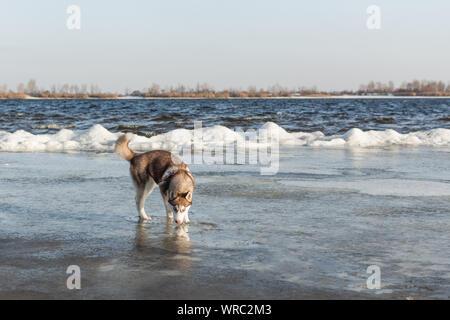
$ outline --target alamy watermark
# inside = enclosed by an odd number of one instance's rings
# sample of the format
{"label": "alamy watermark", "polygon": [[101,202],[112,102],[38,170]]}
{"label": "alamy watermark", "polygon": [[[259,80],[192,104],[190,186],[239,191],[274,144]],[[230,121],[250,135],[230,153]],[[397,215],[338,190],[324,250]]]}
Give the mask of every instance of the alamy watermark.
{"label": "alamy watermark", "polygon": [[70,275],[67,279],[66,283],[67,289],[72,290],[77,289],[75,290],[80,290],[81,288],[81,270],[79,266],[77,265],[72,265],[67,268],[66,273]]}
{"label": "alamy watermark", "polygon": [[[77,5],[72,4],[67,7],[66,12],[69,16],[67,17],[66,24],[68,30],[81,30],[81,8]],[[369,15],[366,22],[366,25],[369,30],[377,30],[381,29],[381,10],[379,6],[375,5],[371,5],[367,7],[366,12]]]}
{"label": "alamy watermark", "polygon": [[381,289],[381,270],[379,266],[375,265],[372,265],[367,268],[366,273],[370,274],[370,275],[367,280],[366,283],[367,288],[372,290],[375,289]]}
{"label": "alamy watermark", "polygon": [[66,25],[68,30],[80,30],[81,28],[81,10],[79,6],[77,5],[71,5],[67,7],[66,13],[69,15],[66,21]]}
{"label": "alamy watermark", "polygon": [[205,164],[210,165],[239,164],[258,165],[261,175],[274,175],[278,173],[279,167],[279,133],[276,129],[265,128],[244,130],[238,127],[234,131],[226,128],[220,133],[214,132],[215,128],[202,128],[202,121],[195,121],[190,144],[180,144],[172,149],[172,152],[181,156],[186,164]]}
{"label": "alamy watermark", "polygon": [[377,30],[381,29],[381,10],[379,6],[375,5],[370,5],[366,10],[366,12],[369,16],[366,22],[366,25],[369,30]]}

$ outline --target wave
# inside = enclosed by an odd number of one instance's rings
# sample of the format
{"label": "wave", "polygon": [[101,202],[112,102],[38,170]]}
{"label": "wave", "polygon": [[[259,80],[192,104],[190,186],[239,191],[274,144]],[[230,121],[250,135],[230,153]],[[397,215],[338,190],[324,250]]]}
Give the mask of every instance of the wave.
{"label": "wave", "polygon": [[73,128],[76,126],[74,125],[66,125],[68,126],[53,124],[43,124],[45,125],[41,125],[31,126],[32,129],[39,129],[43,130],[44,129],[51,130],[55,130],[66,129]]}
{"label": "wave", "polygon": [[[265,130],[278,141],[280,146],[342,147],[377,147],[398,145],[409,146],[450,146],[450,129],[441,128],[424,131],[420,131],[402,134],[390,129],[381,131],[363,131],[357,128],[352,129],[341,135],[326,136],[320,131],[311,133],[301,132],[289,132],[272,122],[267,122],[260,128]],[[35,134],[22,130],[11,133],[4,131],[0,131],[0,152],[61,152],[80,151],[113,152],[115,140],[122,134],[110,132],[98,123],[88,130],[79,131],[63,129],[53,134]],[[146,137],[134,135],[130,145],[135,151],[140,151],[160,149],[169,150],[179,150],[193,146],[197,149],[209,148],[220,145],[226,145],[236,142],[241,142],[246,139],[243,132],[235,131],[223,126],[218,125],[200,129],[202,138],[194,143],[194,130],[178,129],[150,137]],[[257,147],[263,143],[251,142],[248,147]]]}

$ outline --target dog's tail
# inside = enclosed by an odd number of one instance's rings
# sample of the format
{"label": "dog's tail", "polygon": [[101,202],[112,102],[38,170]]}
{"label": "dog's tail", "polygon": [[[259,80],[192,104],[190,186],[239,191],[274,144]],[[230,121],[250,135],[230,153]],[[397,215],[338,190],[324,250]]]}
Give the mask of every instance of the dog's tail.
{"label": "dog's tail", "polygon": [[115,151],[117,155],[126,160],[129,161],[137,154],[131,150],[128,145],[133,135],[131,133],[127,133],[119,137],[119,138],[116,142],[115,147]]}

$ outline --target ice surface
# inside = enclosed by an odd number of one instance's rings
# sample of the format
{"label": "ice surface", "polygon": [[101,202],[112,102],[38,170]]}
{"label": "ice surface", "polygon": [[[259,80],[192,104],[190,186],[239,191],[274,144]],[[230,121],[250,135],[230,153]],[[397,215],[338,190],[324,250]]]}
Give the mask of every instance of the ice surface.
{"label": "ice surface", "polygon": [[354,191],[371,195],[420,197],[421,196],[450,196],[450,184],[446,183],[430,181],[393,179],[368,179],[364,180],[344,181],[298,181],[283,181],[282,183],[286,185],[307,188],[318,188],[348,191]]}
{"label": "ice surface", "polygon": [[[133,187],[129,174],[129,164],[112,153],[0,153],[0,243],[2,247],[0,270],[4,276],[0,281],[0,297],[24,296],[31,294],[46,298],[128,298],[132,299],[161,298],[267,298],[398,298],[449,298],[450,261],[447,248],[450,241],[450,205],[448,153],[444,148],[388,148],[384,149],[310,148],[288,148],[280,153],[280,172],[274,176],[261,176],[249,165],[217,165],[193,164],[191,168],[196,180],[194,204],[190,211],[191,225],[184,230],[166,222],[163,202],[158,191],[151,193],[145,207],[154,220],[143,226],[138,224]],[[65,287],[67,265],[79,265],[82,271],[82,289],[74,293]],[[367,266],[380,265],[382,277],[382,290],[366,290]],[[100,126],[92,134],[105,137],[102,141],[87,134],[77,141],[90,146],[101,145],[113,137]],[[63,131],[60,136],[71,135],[70,131]],[[183,135],[182,131],[170,133]]]}

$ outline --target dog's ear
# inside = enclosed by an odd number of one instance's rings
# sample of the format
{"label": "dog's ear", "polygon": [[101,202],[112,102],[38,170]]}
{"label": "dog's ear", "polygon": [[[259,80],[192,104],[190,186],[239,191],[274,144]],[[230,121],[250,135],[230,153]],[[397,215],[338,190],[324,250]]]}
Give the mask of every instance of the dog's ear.
{"label": "dog's ear", "polygon": [[192,200],[192,192],[188,191],[190,192],[186,193],[185,198],[187,200],[191,202]]}
{"label": "dog's ear", "polygon": [[178,196],[178,192],[176,191],[171,191],[170,194],[170,199],[176,199]]}

